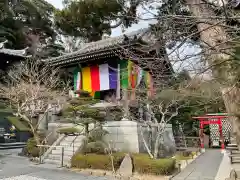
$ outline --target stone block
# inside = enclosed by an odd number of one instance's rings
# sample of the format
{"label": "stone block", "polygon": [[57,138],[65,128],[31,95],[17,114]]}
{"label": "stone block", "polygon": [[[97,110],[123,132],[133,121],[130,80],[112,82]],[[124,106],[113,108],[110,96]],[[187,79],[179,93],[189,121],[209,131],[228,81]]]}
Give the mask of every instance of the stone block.
{"label": "stone block", "polygon": [[132,176],[133,166],[132,164],[132,160],[129,154],[126,154],[117,172],[119,174],[123,177],[130,177]]}

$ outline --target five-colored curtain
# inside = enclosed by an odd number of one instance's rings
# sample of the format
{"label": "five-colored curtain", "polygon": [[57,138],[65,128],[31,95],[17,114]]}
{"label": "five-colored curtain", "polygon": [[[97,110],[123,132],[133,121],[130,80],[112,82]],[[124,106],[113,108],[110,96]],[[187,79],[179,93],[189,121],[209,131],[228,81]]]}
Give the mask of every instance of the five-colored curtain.
{"label": "five-colored curtain", "polygon": [[[112,89],[120,90],[120,88],[125,89],[132,89],[132,98],[136,97],[135,96],[135,89],[140,83],[144,76],[145,80],[145,83],[150,92],[152,91],[153,85],[152,79],[150,73],[143,71],[140,67],[129,60],[121,60],[117,66],[113,67],[112,65],[106,64],[97,65],[89,66],[81,68],[76,68],[74,72],[74,90],[79,90],[81,89],[85,91],[91,92],[91,95],[96,96],[96,92]],[[147,94],[150,95],[150,93]]]}

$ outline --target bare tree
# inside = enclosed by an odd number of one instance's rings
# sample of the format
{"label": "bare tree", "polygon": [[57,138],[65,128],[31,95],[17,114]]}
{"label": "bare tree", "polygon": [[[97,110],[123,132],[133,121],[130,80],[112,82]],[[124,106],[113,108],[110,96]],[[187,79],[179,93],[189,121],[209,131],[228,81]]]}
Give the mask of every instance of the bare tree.
{"label": "bare tree", "polygon": [[[142,137],[143,143],[148,153],[151,158],[158,158],[159,156],[160,145],[164,144],[163,136],[166,131],[167,124],[171,123],[171,122],[175,117],[180,116],[179,111],[181,108],[188,107],[191,101],[196,102],[196,105],[200,107],[213,102],[216,101],[220,102],[221,94],[219,89],[220,85],[216,82],[214,80],[210,81],[205,81],[198,77],[190,77],[184,72],[183,74],[173,73],[169,75],[164,75],[163,67],[158,64],[159,74],[155,74],[155,78],[158,79],[154,81],[155,85],[155,94],[152,96],[148,96],[149,89],[145,86],[139,86],[134,89],[125,89],[127,98],[123,99],[124,109],[123,107],[124,114],[129,115],[126,118],[141,122],[140,128],[140,132]],[[143,132],[146,127],[149,129],[152,134],[154,134],[154,138],[146,139]],[[141,111],[131,111],[125,114],[125,111],[129,111],[129,107],[134,106],[141,109]],[[134,90],[135,98],[130,100],[129,95],[133,93]],[[127,56],[131,53],[126,53]],[[145,115],[143,118],[143,114]]]}
{"label": "bare tree", "polygon": [[[239,3],[234,3],[234,1],[216,0],[163,0],[149,1],[141,0],[138,8],[142,10],[135,18],[139,21],[148,21],[153,22],[151,30],[152,38],[147,37],[146,40],[150,40],[150,45],[136,49],[132,52],[126,51],[125,56],[134,60],[151,70],[155,79],[156,85],[160,84],[159,82],[163,77],[161,65],[162,62],[170,62],[176,71],[183,68],[187,68],[192,75],[206,79],[213,79],[220,84],[220,88],[227,112],[231,115],[229,119],[232,119],[234,130],[234,134],[239,145],[240,143],[240,136],[239,103],[240,101],[239,96],[240,92],[239,87],[239,43],[238,44],[240,26],[239,15]],[[146,52],[150,50],[155,48],[156,54],[154,58],[149,58],[133,52],[139,51]]]}
{"label": "bare tree", "polygon": [[39,126],[43,118],[39,118],[37,121],[39,114],[45,114],[49,111],[53,109],[53,105],[61,106],[66,97],[68,88],[67,84],[63,83],[59,78],[58,69],[55,69],[44,64],[40,61],[31,59],[20,63],[12,67],[4,78],[4,80],[1,84],[0,93],[1,98],[5,100],[7,104],[13,111],[13,115],[20,118],[27,123],[37,143],[37,144],[41,144],[40,139],[38,132]]}

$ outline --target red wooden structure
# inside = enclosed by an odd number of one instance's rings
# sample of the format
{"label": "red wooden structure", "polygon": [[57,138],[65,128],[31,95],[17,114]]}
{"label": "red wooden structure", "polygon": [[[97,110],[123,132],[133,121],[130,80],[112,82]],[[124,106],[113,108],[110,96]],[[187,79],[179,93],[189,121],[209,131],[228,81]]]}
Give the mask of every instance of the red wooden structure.
{"label": "red wooden structure", "polygon": [[203,134],[204,125],[214,124],[218,124],[220,137],[221,145],[221,147],[222,151],[225,147],[224,146],[224,139],[222,129],[222,121],[223,119],[229,117],[226,115],[207,115],[203,116],[193,117],[193,119],[196,119],[200,121],[200,133],[201,147],[202,151],[204,148],[204,132]]}

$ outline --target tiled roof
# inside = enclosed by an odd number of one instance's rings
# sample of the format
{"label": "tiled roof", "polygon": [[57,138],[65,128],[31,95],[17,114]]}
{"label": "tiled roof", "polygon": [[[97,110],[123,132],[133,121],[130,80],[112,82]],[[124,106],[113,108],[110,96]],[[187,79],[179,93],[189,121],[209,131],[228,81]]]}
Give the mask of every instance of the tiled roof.
{"label": "tiled roof", "polygon": [[26,50],[16,50],[8,49],[2,48],[4,49],[0,49],[0,53],[1,53],[14,56],[26,57]]}
{"label": "tiled roof", "polygon": [[150,30],[147,28],[143,29],[141,29],[137,31],[132,32],[127,34],[116,37],[112,37],[107,39],[104,39],[99,41],[88,43],[87,43],[80,49],[74,52],[63,55],[58,57],[52,58],[43,61],[45,61],[51,63],[56,63],[70,59],[77,58],[77,57],[81,59],[80,57],[87,55],[93,54],[95,52],[116,47],[125,43],[125,38],[127,37],[130,41],[135,38],[141,38],[144,34],[148,32]]}
{"label": "tiled roof", "polygon": [[4,46],[7,42],[7,40],[5,41],[0,43],[0,53],[9,55],[22,57],[26,57],[26,50],[29,48],[26,48],[22,50],[16,50],[4,48]]}

